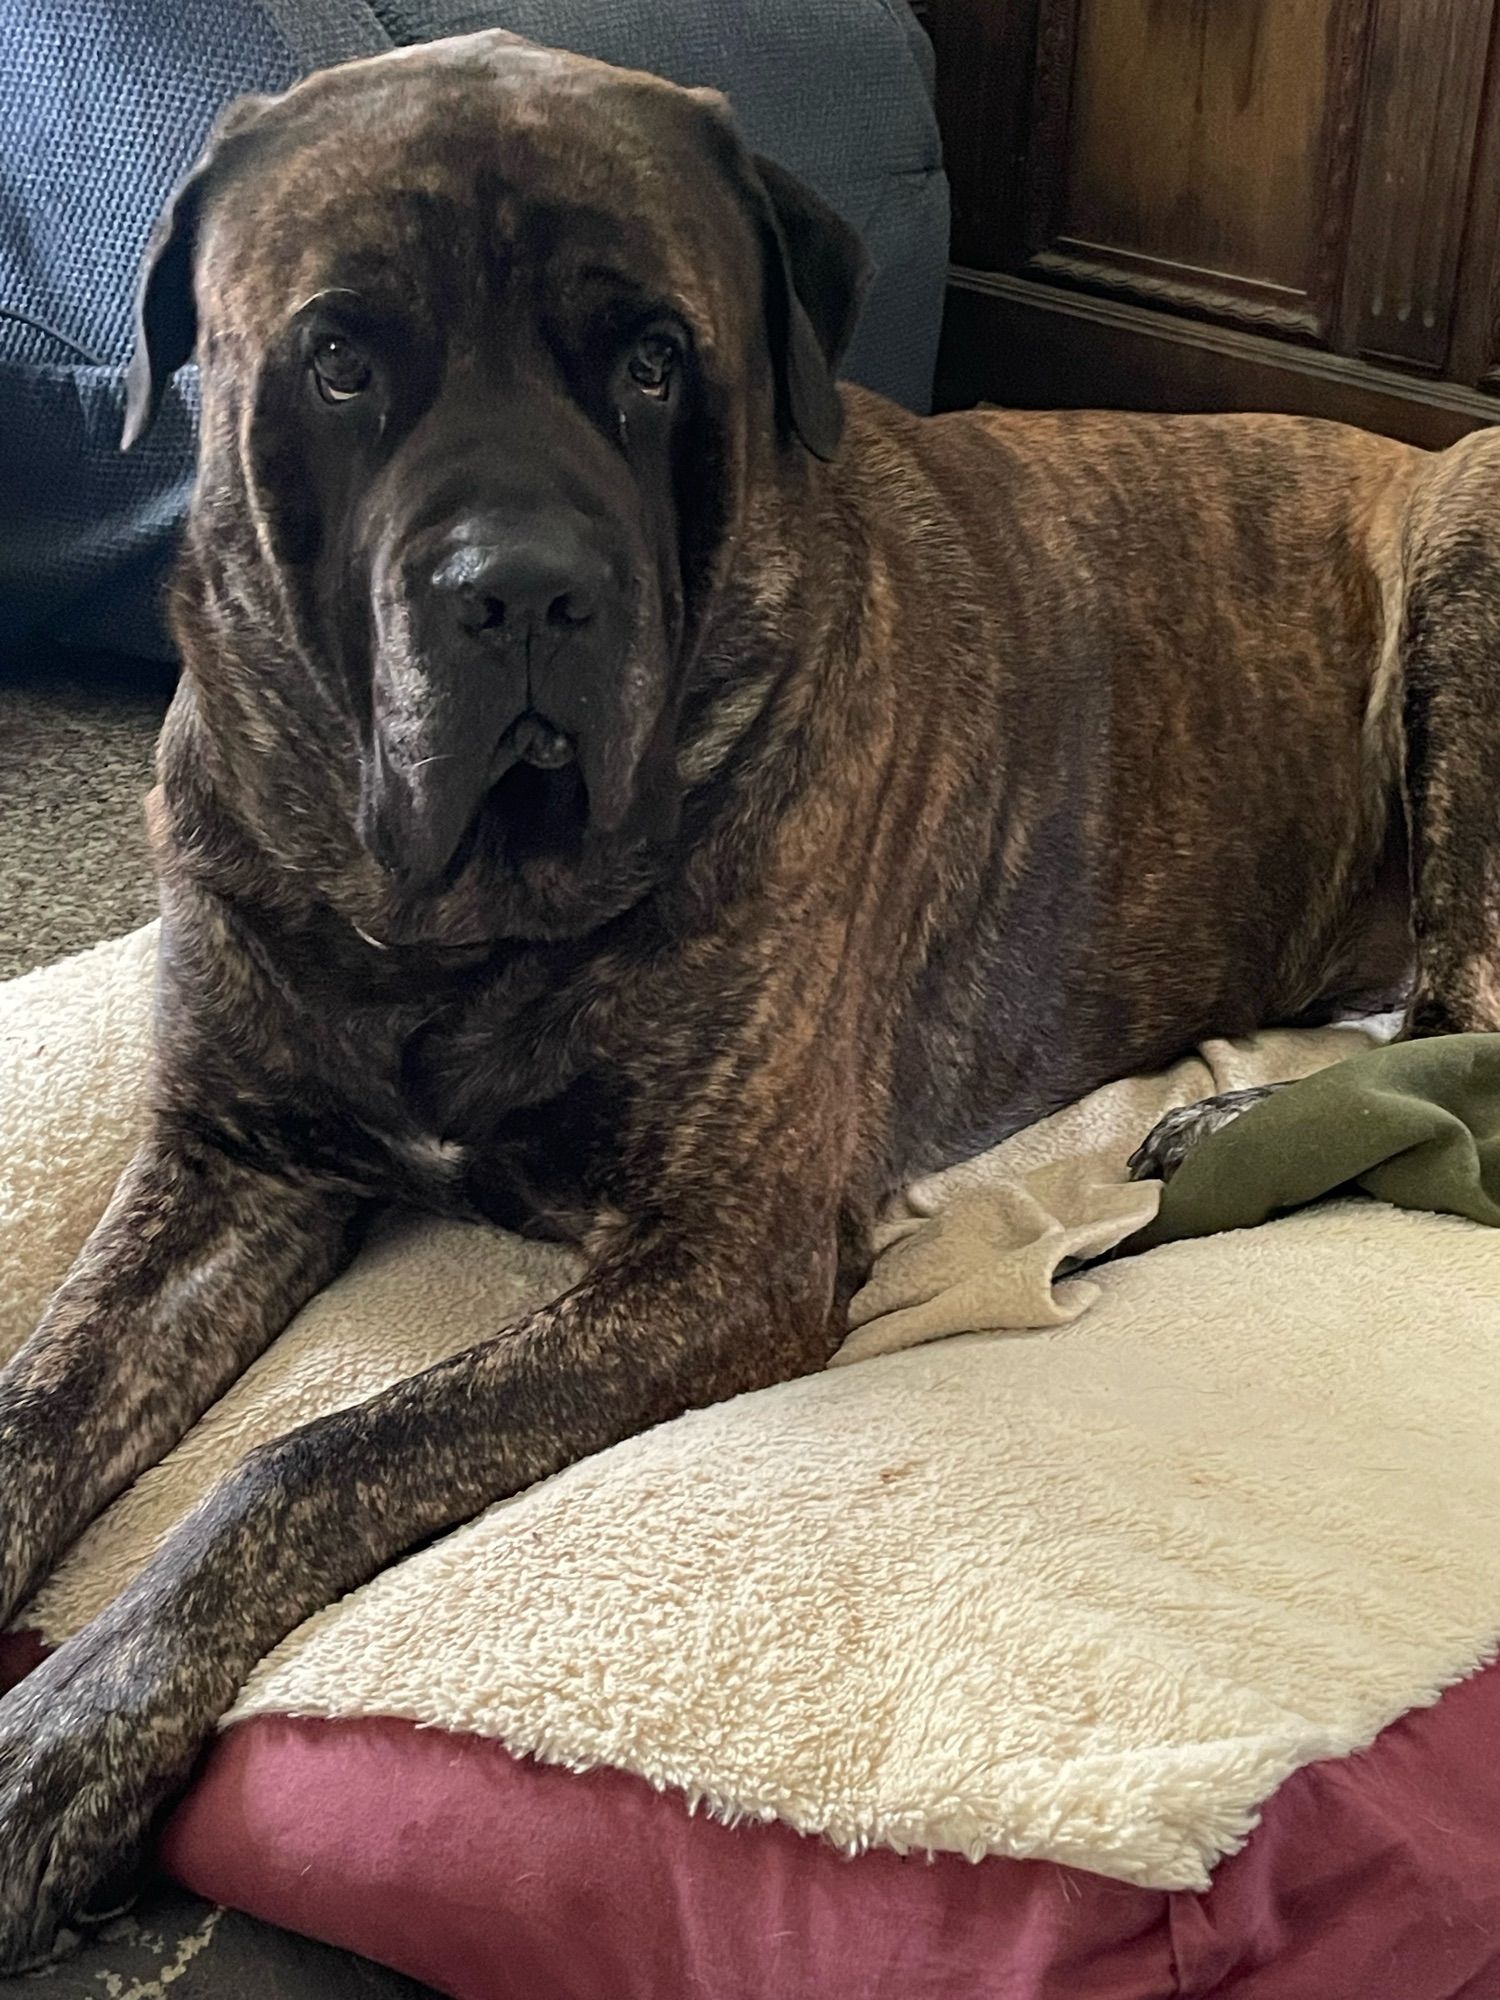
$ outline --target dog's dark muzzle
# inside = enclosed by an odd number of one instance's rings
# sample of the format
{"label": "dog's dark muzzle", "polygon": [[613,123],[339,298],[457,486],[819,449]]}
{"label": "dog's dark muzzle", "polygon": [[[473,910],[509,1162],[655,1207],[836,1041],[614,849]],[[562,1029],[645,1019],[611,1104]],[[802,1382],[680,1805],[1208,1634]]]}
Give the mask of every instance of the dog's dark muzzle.
{"label": "dog's dark muzzle", "polygon": [[379,591],[370,749],[358,827],[366,848],[410,891],[441,881],[479,820],[516,860],[540,851],[565,855],[588,835],[620,834],[635,801],[638,767],[661,703],[661,676],[641,620],[641,590],[625,557],[609,547],[604,531],[579,513],[559,508],[512,521],[492,516],[467,520],[399,563],[400,587]]}

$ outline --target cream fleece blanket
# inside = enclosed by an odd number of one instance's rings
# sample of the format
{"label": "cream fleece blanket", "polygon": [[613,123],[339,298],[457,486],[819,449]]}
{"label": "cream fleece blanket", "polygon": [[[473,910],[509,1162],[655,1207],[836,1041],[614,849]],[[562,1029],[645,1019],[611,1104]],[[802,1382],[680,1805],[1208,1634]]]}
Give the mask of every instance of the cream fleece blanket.
{"label": "cream fleece blanket", "polygon": [[[1354,1030],[1210,1045],[1168,1074],[1112,1086],[965,1167],[915,1187],[890,1223],[846,1345],[829,1372],[665,1425],[500,1506],[309,1622],[258,1669],[233,1714],[383,1715],[492,1735],[545,1759],[624,1766],[727,1815],[775,1816],[844,1844],[1042,1856],[1158,1888],[1196,1887],[1253,1826],[1258,1806],[1298,1764],[1349,1751],[1483,1661],[1500,1629],[1500,1232],[1360,1201],[1335,1203],[1255,1231],[1175,1245],[1071,1279],[1058,1265],[1109,1245],[1150,1216],[1156,1189],[1123,1184],[1123,1157],[1164,1107],[1256,1079],[1306,1073],[1366,1043]],[[568,1257],[483,1228],[394,1220],[169,1458],[92,1529],[22,1620],[58,1640],[101,1605],[219,1470],[253,1442],[446,1354],[567,1281]],[[124,1161],[139,1103],[151,938],[144,932],[0,989],[0,1353],[22,1339]]]}

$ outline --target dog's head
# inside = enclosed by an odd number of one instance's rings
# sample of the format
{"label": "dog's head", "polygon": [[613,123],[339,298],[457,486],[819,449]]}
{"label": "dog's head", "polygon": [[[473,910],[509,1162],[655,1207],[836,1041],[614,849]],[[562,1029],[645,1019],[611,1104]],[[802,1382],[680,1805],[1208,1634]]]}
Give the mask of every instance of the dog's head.
{"label": "dog's head", "polygon": [[[337,708],[354,761],[347,801],[356,838],[409,902],[442,893],[462,873],[485,878],[498,925],[526,927],[529,899],[550,912],[538,929],[568,928],[562,884],[603,853],[670,840],[678,807],[678,723],[697,645],[724,577],[750,483],[790,454],[833,455],[843,419],[833,371],[852,328],[865,268],[857,237],[806,188],[745,150],[720,98],[487,33],[376,58],[316,76],[282,96],[232,106],[153,237],[142,282],[124,442],[142,434],[172,372],[197,349],[203,376],[203,452],[195,516],[200,591],[226,593],[277,627],[276,673],[305,672],[311,687],[290,709]],[[244,551],[234,564],[212,559],[215,535]]]}

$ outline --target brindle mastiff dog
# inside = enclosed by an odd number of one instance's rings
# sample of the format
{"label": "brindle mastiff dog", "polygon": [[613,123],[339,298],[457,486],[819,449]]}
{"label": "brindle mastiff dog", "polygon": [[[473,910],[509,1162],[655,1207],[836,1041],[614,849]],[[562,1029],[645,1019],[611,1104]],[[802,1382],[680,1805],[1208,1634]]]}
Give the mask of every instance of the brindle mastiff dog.
{"label": "brindle mastiff dog", "polygon": [[1434,458],[1332,425],[1263,418],[966,415],[925,422],[833,382],[863,278],[856,238],[806,190],[744,149],[719,99],[487,35],[357,64],[230,110],[152,243],[128,402],[132,440],[195,343],[204,372],[202,469],[172,603],[184,664],[149,811],[164,905],[151,1117],[113,1202],[35,1335],[0,1377],[0,1610],[12,1610],[109,1499],[164,1452],[349,1258],[373,1207],[397,1202],[576,1238],[589,1272],[567,1296],[458,1357],[252,1453],[105,1612],[0,1704],[0,1960],[23,1966],[109,1895],[253,1663],[296,1624],[418,1543],[580,1458],[687,1409],[822,1367],[837,1344],[880,1203],[902,1180],[968,1154],[1111,1077],[1164,1062],[1189,1044],[1400,988],[1414,959],[1410,1032],[1493,1028],[1500,1010],[1500,450],[1478,442]]}

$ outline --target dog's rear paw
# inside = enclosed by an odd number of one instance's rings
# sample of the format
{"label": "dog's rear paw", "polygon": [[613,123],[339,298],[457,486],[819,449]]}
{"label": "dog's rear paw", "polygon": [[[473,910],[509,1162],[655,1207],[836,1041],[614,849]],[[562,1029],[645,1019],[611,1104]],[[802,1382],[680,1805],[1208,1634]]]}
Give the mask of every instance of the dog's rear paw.
{"label": "dog's rear paw", "polygon": [[1222,1093],[1166,1113],[1129,1160],[1129,1177],[1134,1181],[1154,1177],[1170,1181],[1191,1151],[1203,1140],[1235,1121],[1246,1111],[1283,1086],[1272,1084]]}

